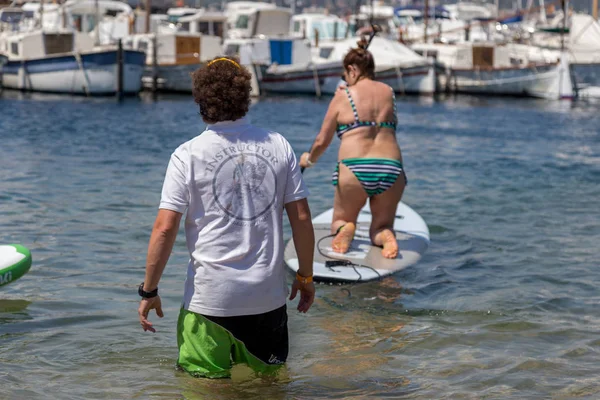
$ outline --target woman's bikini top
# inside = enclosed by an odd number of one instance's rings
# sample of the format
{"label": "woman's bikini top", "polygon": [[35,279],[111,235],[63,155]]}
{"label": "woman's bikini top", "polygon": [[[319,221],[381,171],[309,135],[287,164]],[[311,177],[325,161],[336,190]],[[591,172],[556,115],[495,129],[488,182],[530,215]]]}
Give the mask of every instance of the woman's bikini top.
{"label": "woman's bikini top", "polygon": [[392,90],[393,109],[394,115],[394,120],[392,121],[381,122],[369,121],[362,121],[359,119],[355,104],[347,86],[346,85],[345,90],[347,95],[354,114],[354,122],[350,124],[338,124],[336,131],[338,137],[341,139],[342,135],[351,130],[359,127],[368,126],[376,126],[384,128],[392,128],[395,132],[397,123],[396,108],[396,104],[395,95],[393,89]]}

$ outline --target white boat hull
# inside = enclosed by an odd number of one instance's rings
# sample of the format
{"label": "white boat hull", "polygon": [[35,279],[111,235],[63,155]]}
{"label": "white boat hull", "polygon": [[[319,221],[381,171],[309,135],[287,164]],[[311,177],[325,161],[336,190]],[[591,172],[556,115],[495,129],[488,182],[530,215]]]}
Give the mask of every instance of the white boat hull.
{"label": "white boat hull", "polygon": [[[259,83],[261,91],[273,93],[296,94],[321,94],[334,93],[337,82],[340,80],[342,70],[341,63],[332,63],[334,64],[315,65],[314,70],[312,67],[278,66],[273,66],[269,67],[263,66],[260,70]],[[333,90],[329,88],[333,85]]]}
{"label": "white boat hull", "polygon": [[396,93],[405,94],[434,95],[436,88],[436,80],[434,66],[425,64],[410,67],[396,68],[390,68],[376,73],[376,80],[387,84],[393,88]]}
{"label": "white boat hull", "polygon": [[[2,68],[2,87],[26,91],[76,94],[85,95],[108,95],[115,94],[118,89],[118,75],[117,50],[104,50],[95,52],[83,53],[78,58],[73,54],[65,54],[38,59],[18,61],[9,61]],[[135,94],[141,90],[141,81],[145,59],[145,53],[136,51],[124,50],[123,77],[123,92],[127,94]]]}
{"label": "white boat hull", "polygon": [[[157,68],[157,90],[162,91],[169,92],[192,93],[192,80],[190,75],[199,68],[200,68],[202,64],[198,63],[197,64],[175,65],[159,65]],[[153,66],[146,66],[144,72],[142,80],[144,89],[152,89],[153,85]]]}
{"label": "white boat hull", "polygon": [[453,69],[447,83],[449,91],[460,93],[524,96],[549,99],[572,98],[572,86],[569,75],[568,67],[559,64],[548,64],[531,67],[500,68],[491,70],[471,69]]}
{"label": "white boat hull", "polygon": [[[262,91],[277,93],[296,93],[333,95],[341,83],[342,67],[341,62],[317,67],[314,71],[310,69],[299,69],[295,70],[289,69],[263,68],[260,87]],[[390,68],[376,73],[376,80],[388,84],[398,93],[432,95],[435,91],[435,73],[432,65],[421,65],[403,68]]]}
{"label": "white boat hull", "polygon": [[600,98],[600,63],[571,63],[571,71],[574,82],[575,89],[579,97],[586,98]]}

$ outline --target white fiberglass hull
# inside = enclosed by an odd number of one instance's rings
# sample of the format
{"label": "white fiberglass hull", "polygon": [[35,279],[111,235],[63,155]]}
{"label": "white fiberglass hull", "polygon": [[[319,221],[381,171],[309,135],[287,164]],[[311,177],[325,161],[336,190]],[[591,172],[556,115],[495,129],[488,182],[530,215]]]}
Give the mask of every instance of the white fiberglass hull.
{"label": "white fiberglass hull", "polygon": [[342,68],[341,63],[333,63],[297,66],[280,66],[262,67],[260,70],[259,82],[261,91],[275,93],[296,94],[326,94],[330,91],[329,86],[336,85],[331,83],[335,81],[336,84],[340,80]]}
{"label": "white fiberglass hull", "polygon": [[[115,94],[118,89],[118,75],[117,50],[103,50],[89,53],[83,53],[78,56],[71,54],[65,54],[38,59],[17,61],[8,61],[2,68],[2,86],[6,88],[27,91],[90,95],[106,95]],[[133,94],[140,91],[145,56],[144,52],[124,50],[123,77],[123,91],[127,94]]]}
{"label": "white fiberglass hull", "polygon": [[572,86],[568,70],[561,63],[556,64],[548,64],[529,67],[502,68],[490,70],[476,69],[453,69],[447,83],[449,90],[453,92],[462,93],[525,96],[550,99],[572,98]]}
{"label": "white fiberglass hull", "polygon": [[409,67],[395,68],[390,68],[376,73],[376,80],[387,84],[393,88],[396,93],[405,94],[432,95],[436,92],[436,82],[434,66],[426,64]]}
{"label": "white fiberglass hull", "polygon": [[[157,68],[157,90],[168,92],[192,93],[192,81],[191,74],[203,65],[199,63],[193,63],[195,64],[177,65],[159,65]],[[142,80],[145,89],[152,89],[153,83],[153,66],[146,66]]]}

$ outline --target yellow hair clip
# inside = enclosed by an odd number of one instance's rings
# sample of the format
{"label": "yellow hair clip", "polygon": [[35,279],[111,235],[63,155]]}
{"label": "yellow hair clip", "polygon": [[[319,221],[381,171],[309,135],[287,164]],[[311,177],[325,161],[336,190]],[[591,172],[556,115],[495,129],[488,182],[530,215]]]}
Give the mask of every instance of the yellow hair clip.
{"label": "yellow hair clip", "polygon": [[222,57],[224,58],[218,58],[214,60],[213,60],[207,64],[207,67],[219,61],[227,61],[231,63],[236,66],[236,67],[240,69],[241,68],[239,64],[236,62],[230,59],[226,58]]}

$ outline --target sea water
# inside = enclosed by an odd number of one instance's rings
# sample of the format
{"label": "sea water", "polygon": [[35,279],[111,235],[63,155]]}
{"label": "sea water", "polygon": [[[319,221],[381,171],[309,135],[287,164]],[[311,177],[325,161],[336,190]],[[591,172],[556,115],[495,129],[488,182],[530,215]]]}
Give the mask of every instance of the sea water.
{"label": "sea water", "polygon": [[[191,96],[139,97],[119,103],[112,100],[4,93],[0,101],[0,243],[20,243],[32,250],[33,266],[26,276],[0,290],[0,399],[238,398],[274,399],[295,398],[600,398],[600,290],[600,205],[600,118],[598,104],[460,96],[443,99],[398,98],[399,139],[409,182],[403,200],[424,218],[431,232],[431,246],[419,263],[383,281],[351,286],[319,285],[315,302],[308,314],[298,314],[289,303],[290,355],[285,372],[274,382],[254,378],[245,368],[235,368],[232,380],[207,381],[176,371],[176,323],[188,258],[182,231],[160,284],[165,318],[149,315],[158,332],[143,332],[139,324],[137,286],[143,279],[147,246],[169,157],[177,146],[205,129]],[[248,116],[252,123],[283,133],[298,155],[308,149],[319,130],[329,99],[273,97],[254,101]],[[315,167],[304,172],[311,193],[310,204],[314,216],[332,206],[332,176],[339,144],[337,138]]]}

